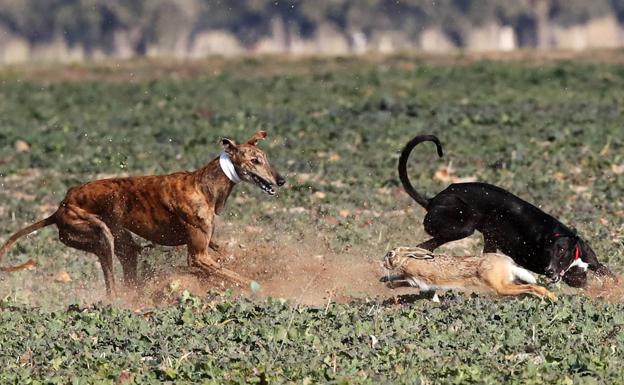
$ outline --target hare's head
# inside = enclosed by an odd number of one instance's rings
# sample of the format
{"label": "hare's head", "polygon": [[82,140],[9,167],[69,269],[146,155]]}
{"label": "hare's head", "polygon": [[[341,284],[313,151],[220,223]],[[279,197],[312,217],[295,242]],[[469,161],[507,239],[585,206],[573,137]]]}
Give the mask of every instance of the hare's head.
{"label": "hare's head", "polygon": [[434,257],[432,253],[428,250],[416,247],[396,247],[391,250],[387,252],[384,258],[384,267],[389,270],[393,270],[400,269],[405,263],[405,262],[411,258],[416,259],[433,259]]}

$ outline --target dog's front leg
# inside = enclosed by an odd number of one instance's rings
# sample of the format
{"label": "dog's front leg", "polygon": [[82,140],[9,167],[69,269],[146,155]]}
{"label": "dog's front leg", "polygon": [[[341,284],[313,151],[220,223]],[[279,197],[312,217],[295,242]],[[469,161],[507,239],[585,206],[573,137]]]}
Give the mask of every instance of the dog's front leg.
{"label": "dog's front leg", "polygon": [[605,265],[599,262],[597,257],[595,253],[585,241],[581,241],[576,247],[580,246],[582,253],[582,260],[588,264],[588,268],[593,271],[599,276],[604,276],[612,278],[617,280],[617,276]]}
{"label": "dog's front leg", "polygon": [[593,271],[599,276],[604,276],[616,279],[617,278],[615,274],[605,265],[599,262],[598,261],[596,257],[590,255],[588,259],[589,269]]}
{"label": "dog's front leg", "polygon": [[213,234],[211,228],[210,231],[203,231],[196,228],[188,229],[189,236],[188,245],[188,263],[191,268],[195,267],[200,269],[205,273],[209,275],[214,274],[238,284],[244,287],[249,287],[252,281],[230,270],[221,267],[210,255],[209,249],[210,241],[209,235]]}
{"label": "dog's front leg", "polygon": [[216,252],[217,252],[221,251],[222,247],[215,241],[214,240],[214,230],[215,226],[212,226],[212,230],[210,235],[209,248]]}

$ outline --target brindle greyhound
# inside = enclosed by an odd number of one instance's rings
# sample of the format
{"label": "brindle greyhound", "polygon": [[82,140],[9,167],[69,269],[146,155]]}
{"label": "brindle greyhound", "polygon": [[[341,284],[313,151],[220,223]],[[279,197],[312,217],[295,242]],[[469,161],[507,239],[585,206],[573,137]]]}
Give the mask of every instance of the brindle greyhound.
{"label": "brindle greyhound", "polygon": [[[258,131],[245,143],[238,145],[230,139],[222,139],[223,153],[205,166],[193,172],[180,172],[159,176],[144,176],[96,180],[70,189],[56,212],[49,217],[33,224],[12,235],[0,249],[0,259],[18,239],[38,229],[54,224],[58,227],[60,239],[65,245],[97,255],[103,270],[107,293],[110,297],[115,291],[113,271],[113,255],[117,256],[122,264],[125,284],[134,286],[137,282],[137,258],[142,248],[131,238],[134,233],[154,243],[169,246],[188,245],[188,267],[198,268],[205,273],[213,273],[242,285],[251,284],[250,280],[222,267],[210,257],[209,248],[217,250],[219,246],[212,241],[215,216],[221,213],[235,184],[242,180],[253,183],[270,195],[275,195],[274,185],[282,186],[286,180],[269,164],[266,154],[256,146],[257,141],[267,136],[266,131]],[[0,268],[0,271],[14,271],[33,266],[34,262],[30,260],[24,264],[13,267]]]}

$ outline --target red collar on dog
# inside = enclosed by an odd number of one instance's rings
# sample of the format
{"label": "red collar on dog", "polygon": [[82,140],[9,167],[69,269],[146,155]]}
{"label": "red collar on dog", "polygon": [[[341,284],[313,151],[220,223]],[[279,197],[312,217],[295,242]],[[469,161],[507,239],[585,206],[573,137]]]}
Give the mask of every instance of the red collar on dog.
{"label": "red collar on dog", "polygon": [[[581,258],[581,254],[579,244],[577,243],[575,247],[575,255],[574,260],[580,259]],[[558,232],[553,233],[554,238],[555,237],[559,237],[563,235],[562,234]]]}

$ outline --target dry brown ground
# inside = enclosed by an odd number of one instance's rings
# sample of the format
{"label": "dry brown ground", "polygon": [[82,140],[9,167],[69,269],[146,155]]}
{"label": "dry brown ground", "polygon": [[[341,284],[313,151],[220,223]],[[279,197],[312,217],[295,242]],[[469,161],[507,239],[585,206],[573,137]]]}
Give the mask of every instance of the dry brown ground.
{"label": "dry brown ground", "polygon": [[8,76],[30,81],[49,83],[72,81],[104,81],[127,82],[160,79],[181,79],[202,76],[219,76],[225,71],[249,78],[282,75],[286,72],[290,74],[307,74],[357,68],[367,64],[389,66],[394,65],[407,69],[413,68],[420,63],[447,65],[465,65],[486,60],[495,61],[518,62],[537,65],[552,61],[565,61],[569,60],[598,63],[624,64],[624,50],[552,51],[526,50],[518,50],[511,52],[496,52],[472,53],[460,52],[442,55],[415,53],[396,54],[389,56],[373,54],[335,58],[279,55],[260,57],[245,57],[230,59],[218,57],[194,60],[156,59],[137,59],[121,61],[105,60],[70,65],[58,63],[34,63],[0,66],[0,76]]}
{"label": "dry brown ground", "polygon": [[[398,302],[408,298],[419,298],[417,289],[411,288],[390,289],[378,280],[385,272],[381,264],[381,256],[360,255],[353,253],[333,253],[328,250],[319,251],[318,246],[305,242],[297,245],[251,244],[242,249],[238,248],[234,259],[229,252],[222,253],[222,264],[257,281],[260,285],[260,290],[254,293],[247,288],[235,287],[219,279],[203,277],[180,271],[163,274],[148,279],[141,296],[133,298],[128,304],[135,307],[154,306],[175,302],[184,289],[197,296],[205,295],[209,290],[233,289],[237,294],[262,298],[266,297],[283,298],[297,304],[324,306],[331,302],[347,302],[372,300],[381,301]],[[601,279],[591,274],[587,288],[578,290],[560,283],[557,292],[572,295],[583,295],[596,298],[603,298],[612,302],[624,302],[624,290],[619,283],[611,279]],[[456,250],[459,245],[450,247]]]}

